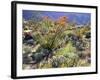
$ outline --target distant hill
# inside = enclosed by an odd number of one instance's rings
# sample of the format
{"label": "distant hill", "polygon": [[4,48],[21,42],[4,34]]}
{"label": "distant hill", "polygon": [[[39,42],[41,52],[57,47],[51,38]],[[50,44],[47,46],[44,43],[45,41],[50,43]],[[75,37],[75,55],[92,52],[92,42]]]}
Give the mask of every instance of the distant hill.
{"label": "distant hill", "polygon": [[83,25],[89,23],[90,23],[91,19],[91,14],[89,13],[80,13],[66,12],[55,12],[41,11],[35,11],[27,10],[23,10],[23,18],[26,20],[30,20],[33,16],[33,18],[38,19],[44,16],[47,16],[54,20],[56,20],[60,17],[63,16],[67,16],[69,21],[70,22],[74,22],[79,25]]}

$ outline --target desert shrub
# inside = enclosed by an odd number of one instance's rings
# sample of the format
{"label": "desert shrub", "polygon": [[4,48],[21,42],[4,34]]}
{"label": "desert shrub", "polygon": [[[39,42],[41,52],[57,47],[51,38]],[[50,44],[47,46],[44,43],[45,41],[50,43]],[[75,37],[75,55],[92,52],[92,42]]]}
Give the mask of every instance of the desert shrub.
{"label": "desert shrub", "polygon": [[74,47],[73,46],[71,42],[69,41],[67,45],[66,43],[66,46],[62,48],[60,48],[60,49],[56,51],[55,55],[64,55],[64,56],[68,54],[66,53],[72,53],[76,52],[76,48]]}
{"label": "desert shrub", "polygon": [[82,42],[80,41],[78,41],[78,43],[77,41],[75,45],[77,50],[80,51],[84,50],[83,47],[84,46]]}
{"label": "desert shrub", "polygon": [[31,56],[34,62],[35,60],[37,64],[39,62],[42,60],[43,60],[44,56],[43,57],[43,52],[37,52],[35,53]]}
{"label": "desert shrub", "polygon": [[81,59],[77,62],[77,66],[82,66],[82,67],[86,66],[90,66],[90,62],[89,64],[86,59]]}
{"label": "desert shrub", "polygon": [[46,61],[44,60],[40,62],[39,67],[39,68],[43,69],[44,68],[52,68],[52,60],[50,58]]}
{"label": "desert shrub", "polygon": [[85,36],[86,34],[85,38],[90,38],[91,37],[91,33],[89,32],[85,33]]}
{"label": "desert shrub", "polygon": [[55,56],[53,56],[52,61],[52,67],[55,68],[59,67],[60,65],[60,63],[59,58],[58,58]]}
{"label": "desert shrub", "polygon": [[27,45],[28,46],[24,45],[23,46],[23,51],[22,49],[23,53],[23,54],[27,54],[31,53],[32,48],[31,47]]}
{"label": "desert shrub", "polygon": [[34,33],[34,36],[36,40],[36,43],[42,44],[46,42],[45,41],[43,37],[39,31],[36,32],[38,33]]}
{"label": "desert shrub", "polygon": [[77,65],[77,63],[79,59],[78,54],[77,56],[74,52],[72,56],[72,53],[71,56],[68,56],[67,61],[67,66],[70,67],[76,67]]}
{"label": "desert shrub", "polygon": [[43,21],[41,22],[41,26],[46,29],[50,28],[51,26],[52,28],[52,24],[53,24],[49,17],[47,18],[48,17],[44,17]]}
{"label": "desert shrub", "polygon": [[60,65],[58,66],[63,68],[65,67],[68,67],[67,62],[67,58],[64,56],[62,55],[58,57]]}
{"label": "desert shrub", "polygon": [[23,63],[25,64],[29,63],[32,59],[29,55],[33,52],[31,52],[32,48],[29,46],[27,46],[23,45],[23,51],[22,49],[23,55]]}
{"label": "desert shrub", "polygon": [[[66,47],[65,45],[65,47],[58,50],[53,54],[59,58],[59,56],[63,56],[64,58],[64,62],[61,64],[60,65],[67,67],[77,66],[77,62],[79,58],[77,54],[74,52],[76,52],[76,48],[72,46],[72,43],[70,41],[67,45]],[[59,61],[61,61],[60,59]]]}
{"label": "desert shrub", "polygon": [[76,35],[82,39],[83,38],[83,34],[84,35],[88,32],[90,32],[90,27],[85,26],[81,28],[76,30]]}

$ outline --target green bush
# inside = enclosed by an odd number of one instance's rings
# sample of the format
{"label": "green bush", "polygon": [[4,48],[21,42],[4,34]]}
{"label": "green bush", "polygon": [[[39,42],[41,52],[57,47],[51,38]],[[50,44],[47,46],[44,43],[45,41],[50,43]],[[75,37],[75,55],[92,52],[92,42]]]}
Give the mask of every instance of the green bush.
{"label": "green bush", "polygon": [[[77,62],[79,59],[78,55],[74,52],[76,52],[76,48],[72,46],[72,43],[70,41],[65,47],[58,50],[54,53],[56,55],[54,56],[60,57],[58,56],[63,56],[65,58],[63,63],[61,64],[64,68],[64,66],[67,67],[77,66]],[[59,61],[60,61],[60,60],[59,59]]]}

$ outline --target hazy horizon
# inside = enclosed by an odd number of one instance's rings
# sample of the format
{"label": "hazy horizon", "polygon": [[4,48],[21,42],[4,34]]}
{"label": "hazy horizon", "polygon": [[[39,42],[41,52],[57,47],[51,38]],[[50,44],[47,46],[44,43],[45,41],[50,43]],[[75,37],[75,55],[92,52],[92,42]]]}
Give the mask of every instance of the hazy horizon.
{"label": "hazy horizon", "polygon": [[70,12],[62,12],[48,11],[41,11],[27,10],[23,10],[23,18],[26,20],[30,20],[34,15],[35,17],[33,18],[37,18],[36,19],[40,17],[47,16],[51,19],[53,20],[57,20],[59,17],[64,16],[68,17],[69,22],[71,22],[75,21],[77,25],[78,24],[82,24],[81,25],[85,24],[90,23],[91,19],[91,14],[89,13],[84,13]]}

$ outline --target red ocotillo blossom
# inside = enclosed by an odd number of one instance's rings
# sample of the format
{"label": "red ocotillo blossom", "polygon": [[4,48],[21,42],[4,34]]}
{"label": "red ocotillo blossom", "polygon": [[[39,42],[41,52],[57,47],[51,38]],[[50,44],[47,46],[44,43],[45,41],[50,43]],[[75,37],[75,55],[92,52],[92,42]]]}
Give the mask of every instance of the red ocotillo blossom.
{"label": "red ocotillo blossom", "polygon": [[59,17],[60,18],[56,21],[56,25],[57,24],[61,26],[65,26],[68,22],[68,17],[64,16],[63,16]]}

